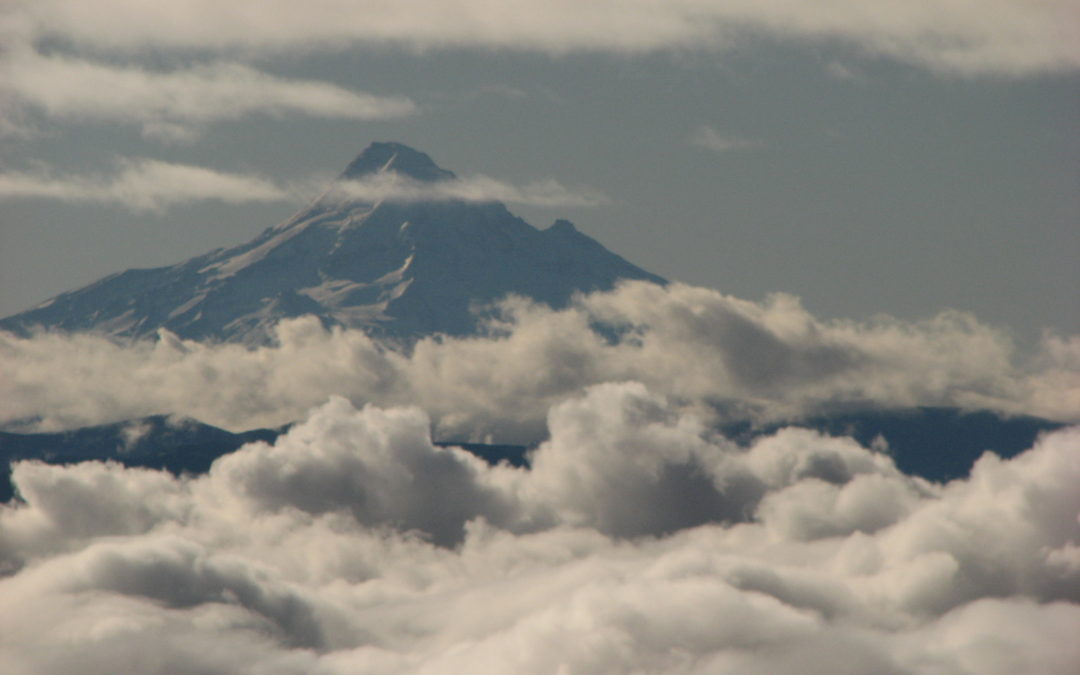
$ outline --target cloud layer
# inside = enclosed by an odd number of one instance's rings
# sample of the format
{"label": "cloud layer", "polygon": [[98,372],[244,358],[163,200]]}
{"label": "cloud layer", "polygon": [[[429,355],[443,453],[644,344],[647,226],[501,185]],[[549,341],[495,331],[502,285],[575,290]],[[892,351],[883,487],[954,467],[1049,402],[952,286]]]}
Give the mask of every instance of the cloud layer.
{"label": "cloud layer", "polygon": [[793,296],[777,295],[762,303],[744,301],[715,291],[677,284],[664,287],[636,281],[609,292],[580,297],[568,308],[557,311],[519,299],[507,300],[485,336],[472,338],[427,337],[409,350],[392,350],[355,330],[326,330],[314,319],[299,319],[278,325],[275,345],[256,348],[186,342],[167,334],[159,341],[121,345],[93,335],[42,334],[24,339],[0,332],[0,425],[17,426],[30,420],[37,429],[60,429],[166,412],[178,413],[234,430],[287,423],[336,393],[359,404],[418,405],[433,417],[438,438],[533,442],[544,435],[544,416],[549,407],[593,384],[635,380],[710,423],[733,419],[777,420],[851,404],[894,406],[951,405],[1039,415],[1063,421],[1080,421],[1080,340],[1048,336],[1037,355],[1020,358],[1007,336],[962,313],[948,312],[916,324],[883,318],[870,322],[822,321],[807,313]]}
{"label": "cloud layer", "polygon": [[168,3],[144,3],[131,0],[105,0],[88,5],[76,0],[37,0],[18,3],[8,10],[6,27],[31,39],[58,38],[98,49],[263,50],[342,49],[363,45],[417,48],[469,47],[550,52],[599,51],[630,53],[672,49],[724,49],[747,37],[767,36],[779,39],[834,41],[854,45],[863,51],[950,72],[1020,74],[1080,67],[1080,32],[1075,21],[1079,9],[1075,0],[1055,0],[1034,3],[1023,0],[998,0],[991,5],[967,0],[945,0],[934,3],[836,1],[812,6],[780,0],[730,0],[723,2],[676,0],[664,2],[603,0],[589,3],[518,0],[493,4],[476,0],[412,0],[396,3],[316,1],[300,6],[284,0],[265,1],[241,0],[224,5],[206,0],[179,0]]}
{"label": "cloud layer", "polygon": [[[193,140],[211,123],[254,115],[301,115],[360,120],[400,117],[418,110],[411,99],[350,90],[328,81],[288,79],[270,74],[273,58],[317,51],[339,52],[358,48],[424,50],[455,48],[541,52],[551,54],[603,52],[625,54],[687,50],[719,53],[759,40],[829,43],[951,74],[1020,76],[1080,69],[1079,0],[997,0],[991,7],[969,0],[945,0],[929,6],[919,3],[842,0],[812,7],[782,0],[674,1],[667,2],[602,0],[588,3],[518,0],[493,4],[479,0],[412,0],[388,3],[315,0],[301,7],[283,0],[239,0],[223,5],[205,0],[179,0],[167,3],[103,0],[90,5],[76,0],[14,0],[0,11],[0,133],[11,138],[33,136],[33,111],[54,120],[110,122],[137,125],[145,137],[172,142]],[[718,139],[703,135],[700,143],[716,148]],[[171,64],[171,69],[147,68],[146,63]]]}
{"label": "cloud layer", "polygon": [[1012,461],[983,457],[968,479],[940,486],[904,476],[883,456],[845,439],[786,429],[743,450],[709,434],[699,420],[638,384],[605,384],[555,405],[548,414],[549,440],[536,449],[531,470],[487,466],[464,451],[431,445],[428,419],[418,408],[357,408],[334,398],[272,446],[255,443],[217,461],[208,475],[193,479],[99,463],[63,467],[18,463],[13,476],[26,503],[0,507],[0,658],[12,674],[113,673],[119,659],[140,672],[398,673],[434,672],[817,672],[1070,673],[1080,658],[1074,635],[1080,627],[1080,431],[1055,432]]}

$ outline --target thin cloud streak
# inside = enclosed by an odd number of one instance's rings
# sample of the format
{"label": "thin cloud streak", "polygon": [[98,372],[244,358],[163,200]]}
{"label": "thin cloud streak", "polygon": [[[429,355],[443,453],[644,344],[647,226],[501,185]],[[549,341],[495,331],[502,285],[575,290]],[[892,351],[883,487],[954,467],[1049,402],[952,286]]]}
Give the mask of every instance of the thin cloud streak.
{"label": "thin cloud streak", "polygon": [[[223,172],[199,166],[164,162],[159,160],[126,158],[119,161],[119,170],[107,175],[52,175],[49,171],[0,173],[0,199],[32,199],[113,205],[139,212],[162,212],[169,208],[202,201],[219,201],[231,204],[262,202],[298,201],[312,192],[316,179],[281,185],[260,176]],[[323,196],[323,200],[400,201],[407,202],[460,200],[478,202],[496,201],[537,206],[587,207],[605,204],[608,200],[602,193],[586,188],[569,188],[552,179],[531,182],[519,186],[483,176],[427,183],[389,172],[360,181],[339,181]]]}
{"label": "thin cloud streak", "polygon": [[239,63],[219,62],[166,71],[154,71],[136,67],[108,65],[70,57],[40,55],[24,49],[0,61],[6,75],[0,86],[9,99],[8,106],[19,105],[33,108],[56,120],[107,121],[139,125],[146,137],[179,142],[193,139],[210,123],[256,115],[282,116],[292,114],[329,118],[363,120],[399,117],[415,113],[418,107],[406,97],[386,97],[352,91],[327,82],[278,78]]}
{"label": "thin cloud streak", "polygon": [[758,143],[750,140],[722,135],[710,126],[704,125],[695,130],[689,141],[694,145],[717,152],[724,152],[754,147]]}
{"label": "thin cloud streak", "polygon": [[123,159],[117,172],[107,176],[68,176],[54,177],[46,172],[0,172],[0,199],[41,199],[80,203],[95,203],[122,207],[138,212],[161,212],[170,207],[204,201],[219,201],[231,204],[291,200],[291,195],[272,182],[261,177],[223,172],[197,166],[164,162],[150,159]]}
{"label": "thin cloud streak", "polygon": [[473,202],[488,202],[492,201],[535,206],[591,207],[608,203],[608,197],[595,190],[583,187],[573,188],[565,186],[553,179],[540,180],[518,186],[483,175],[433,182],[419,181],[394,172],[381,172],[361,180],[336,182],[329,197],[374,202],[382,201],[415,202],[458,200]]}

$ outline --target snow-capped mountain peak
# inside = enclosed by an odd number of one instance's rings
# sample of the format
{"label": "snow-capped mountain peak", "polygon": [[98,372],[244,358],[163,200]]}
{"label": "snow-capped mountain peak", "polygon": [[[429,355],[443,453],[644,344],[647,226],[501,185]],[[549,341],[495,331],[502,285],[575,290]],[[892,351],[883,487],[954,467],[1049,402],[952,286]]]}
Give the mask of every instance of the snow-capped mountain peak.
{"label": "snow-capped mountain peak", "polygon": [[619,278],[665,281],[625,261],[563,220],[541,231],[512,214],[502,203],[455,200],[360,199],[336,193],[348,185],[382,177],[419,184],[453,179],[455,174],[439,167],[428,155],[398,143],[374,143],[362,152],[320,198],[289,219],[248,242],[164,268],[128,270],[58,297],[32,310],[0,320],[0,329],[25,332],[36,326],[65,331],[95,331],[123,337],[152,337],[163,327],[183,338],[251,342],[265,341],[277,320],[307,314],[317,315],[325,324],[363,328],[374,334],[410,339],[433,333],[467,334],[476,330],[478,321],[470,309],[515,293],[556,307],[566,304],[574,293],[611,288]]}

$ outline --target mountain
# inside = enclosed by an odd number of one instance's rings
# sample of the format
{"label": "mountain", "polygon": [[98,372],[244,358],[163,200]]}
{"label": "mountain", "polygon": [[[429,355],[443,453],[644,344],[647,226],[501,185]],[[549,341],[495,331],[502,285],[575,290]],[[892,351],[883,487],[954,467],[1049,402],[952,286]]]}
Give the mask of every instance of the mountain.
{"label": "mountain", "polygon": [[[562,219],[543,231],[534,228],[496,201],[470,201],[444,196],[457,177],[434,163],[428,155],[398,143],[374,143],[365,149],[317,199],[291,218],[237,247],[216,250],[169,267],[127,270],[51,299],[35,308],[0,321],[0,329],[25,334],[37,326],[60,331],[94,331],[117,337],[145,337],[165,328],[183,338],[254,343],[265,341],[274,322],[311,313],[326,324],[363,328],[376,335],[409,338],[435,333],[468,334],[476,329],[476,316],[470,310],[513,292],[559,308],[575,293],[609,289],[620,279],[664,280],[627,262]],[[390,190],[383,199],[357,198],[356,186],[374,183],[384,188],[409,187],[409,196]]]}

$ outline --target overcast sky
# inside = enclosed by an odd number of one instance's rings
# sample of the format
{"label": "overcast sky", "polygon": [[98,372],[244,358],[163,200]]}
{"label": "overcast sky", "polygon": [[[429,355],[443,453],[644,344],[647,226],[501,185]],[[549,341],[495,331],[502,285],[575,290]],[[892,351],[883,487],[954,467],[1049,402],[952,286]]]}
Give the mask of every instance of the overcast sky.
{"label": "overcast sky", "polygon": [[418,148],[461,176],[497,178],[511,209],[540,228],[563,216],[619,254],[655,273],[755,300],[774,290],[797,294],[817,316],[863,318],[882,312],[912,320],[954,307],[1027,338],[1044,330],[1080,333],[1080,226],[1080,5],[1073,0],[922,3],[842,0],[812,7],[780,0],[715,2],[505,2],[418,0],[397,3],[271,2],[15,0],[0,10],[0,316],[13,313],[123,268],[167,265],[220,246],[234,245],[285,219],[372,140],[398,140]]}

